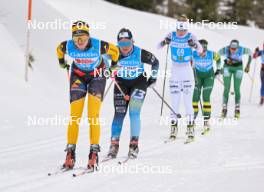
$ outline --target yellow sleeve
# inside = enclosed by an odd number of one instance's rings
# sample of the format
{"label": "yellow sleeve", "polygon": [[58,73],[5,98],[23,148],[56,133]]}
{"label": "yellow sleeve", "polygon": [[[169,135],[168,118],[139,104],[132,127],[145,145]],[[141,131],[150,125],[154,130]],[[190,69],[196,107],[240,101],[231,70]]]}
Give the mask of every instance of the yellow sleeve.
{"label": "yellow sleeve", "polygon": [[65,41],[61,43],[57,46],[56,52],[57,50],[57,56],[59,60],[60,63],[64,63],[64,57],[66,53],[66,47],[67,41]]}

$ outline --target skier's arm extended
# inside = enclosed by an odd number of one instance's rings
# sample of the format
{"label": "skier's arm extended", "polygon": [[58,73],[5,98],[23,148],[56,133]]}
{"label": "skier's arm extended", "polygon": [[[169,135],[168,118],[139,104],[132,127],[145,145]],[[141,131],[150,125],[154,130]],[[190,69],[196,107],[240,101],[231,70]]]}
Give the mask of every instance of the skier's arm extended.
{"label": "skier's arm extended", "polygon": [[66,62],[65,64],[65,59],[64,57],[66,53],[66,49],[67,41],[63,41],[63,42],[59,44],[56,50],[57,50],[57,55],[59,62],[60,67],[62,67],[64,69],[69,69],[69,66]]}
{"label": "skier's arm extended", "polygon": [[159,49],[163,48],[164,46],[170,44],[171,40],[171,38],[172,34],[170,32],[165,38],[165,39],[160,42],[157,47]]}
{"label": "skier's arm extended", "polygon": [[141,60],[143,63],[150,64],[151,66],[151,78],[157,79],[155,78],[157,78],[157,74],[159,69],[159,62],[157,58],[151,53],[143,49],[142,48],[141,55]]}
{"label": "skier's arm extended", "polygon": [[252,59],[252,51],[248,48],[243,48],[243,56],[244,54],[248,55],[248,58],[247,67],[249,67],[251,63]]}
{"label": "skier's arm extended", "polygon": [[189,40],[188,41],[189,46],[197,51],[197,53],[201,56],[205,55],[202,53],[204,53],[202,45],[200,44],[195,35],[191,34],[191,36]]}
{"label": "skier's arm extended", "polygon": [[118,47],[113,44],[103,41],[101,41],[101,54],[108,54],[106,55],[110,56],[111,60],[115,62],[118,60],[119,56],[119,51]]}

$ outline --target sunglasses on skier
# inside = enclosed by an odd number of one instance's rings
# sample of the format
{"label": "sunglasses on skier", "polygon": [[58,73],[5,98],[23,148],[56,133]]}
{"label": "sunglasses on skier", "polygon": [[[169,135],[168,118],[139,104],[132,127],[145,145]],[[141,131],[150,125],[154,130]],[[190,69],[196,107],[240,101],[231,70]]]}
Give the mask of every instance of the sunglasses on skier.
{"label": "sunglasses on skier", "polygon": [[230,45],[230,50],[235,51],[238,49],[238,43],[234,42],[233,41]]}
{"label": "sunglasses on skier", "polygon": [[132,41],[119,41],[118,44],[119,47],[130,47],[132,45]]}

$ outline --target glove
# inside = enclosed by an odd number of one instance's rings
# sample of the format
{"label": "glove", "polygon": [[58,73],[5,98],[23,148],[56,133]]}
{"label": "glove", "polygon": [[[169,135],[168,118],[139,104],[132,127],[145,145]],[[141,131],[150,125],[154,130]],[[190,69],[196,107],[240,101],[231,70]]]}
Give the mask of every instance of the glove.
{"label": "glove", "polygon": [[232,65],[232,60],[228,58],[224,60],[225,64],[230,65]]}
{"label": "glove", "polygon": [[216,77],[221,74],[221,69],[217,69],[214,75],[216,76],[214,77]]}
{"label": "glove", "polygon": [[253,53],[253,57],[254,59],[258,57],[259,50],[258,46],[255,50],[254,55]]}
{"label": "glove", "polygon": [[189,39],[188,41],[188,45],[192,48],[196,48],[197,46],[193,40],[194,39]]}
{"label": "glove", "polygon": [[60,63],[60,67],[63,69],[66,69],[68,71],[70,67],[70,65],[65,63]]}
{"label": "glove", "polygon": [[250,66],[248,64],[245,69],[244,68],[245,73],[249,73],[250,69]]}
{"label": "glove", "polygon": [[147,88],[149,88],[150,86],[150,88],[154,87],[157,80],[156,78],[150,77],[147,82]]}

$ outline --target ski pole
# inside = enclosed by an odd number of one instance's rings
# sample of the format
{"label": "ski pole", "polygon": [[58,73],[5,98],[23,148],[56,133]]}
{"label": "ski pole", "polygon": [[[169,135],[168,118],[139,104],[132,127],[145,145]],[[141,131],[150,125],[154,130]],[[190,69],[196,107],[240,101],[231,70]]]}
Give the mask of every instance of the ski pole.
{"label": "ski pole", "polygon": [[70,82],[70,73],[68,68],[67,70],[67,77]]}
{"label": "ski pole", "polygon": [[[222,82],[219,78],[216,78],[220,83],[224,86],[223,80]],[[234,95],[234,91],[231,91],[230,94],[233,95]]]}
{"label": "ski pole", "polygon": [[123,91],[120,86],[115,79],[116,78],[112,78],[113,81],[122,95],[126,101],[129,101],[130,98],[128,94],[127,96]]}
{"label": "ski pole", "polygon": [[162,101],[171,111],[173,114],[177,116],[177,118],[181,118],[181,115],[180,114],[175,112],[173,109],[164,99],[158,92],[155,88],[152,87],[152,89]]}
{"label": "ski pole", "polygon": [[107,95],[114,81],[111,81],[110,85],[108,87],[105,92],[104,97],[104,99]]}
{"label": "ski pole", "polygon": [[255,57],[254,67],[253,72],[253,76],[252,78],[248,72],[248,74],[252,82],[251,85],[250,94],[249,98],[249,102],[251,102],[253,94],[253,91],[255,79],[256,70],[257,60]]}
{"label": "ski pole", "polygon": [[166,76],[166,75],[168,63],[168,56],[169,46],[167,45],[166,57],[165,66],[165,74],[163,83],[162,98],[161,109],[160,116],[162,116],[163,110],[164,97],[165,91]]}
{"label": "ski pole", "polygon": [[252,82],[253,84],[254,82],[254,80],[252,76],[248,73],[247,73],[249,78]]}

